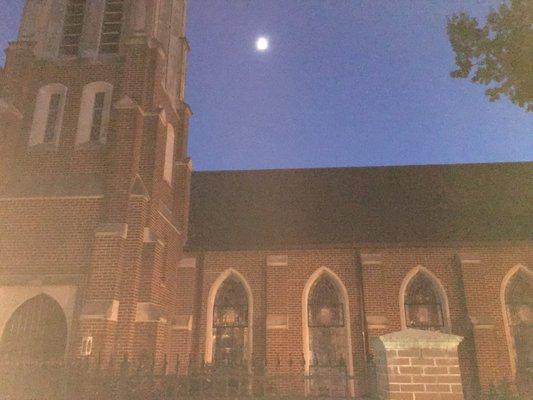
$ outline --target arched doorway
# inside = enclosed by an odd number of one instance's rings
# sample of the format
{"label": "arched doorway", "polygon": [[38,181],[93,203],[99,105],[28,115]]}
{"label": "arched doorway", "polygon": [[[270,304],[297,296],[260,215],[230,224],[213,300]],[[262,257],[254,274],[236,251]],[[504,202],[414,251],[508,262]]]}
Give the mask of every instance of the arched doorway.
{"label": "arched doorway", "polygon": [[249,341],[249,315],[248,294],[242,282],[236,276],[229,276],[221,285],[218,289],[213,308],[213,365],[220,367],[244,367],[248,361]]}
{"label": "arched doorway", "polygon": [[353,372],[351,354],[350,323],[347,294],[344,287],[336,275],[327,269],[322,269],[315,272],[304,289],[304,349],[306,356],[307,371],[309,375],[307,391],[312,396],[344,397],[353,394],[353,384],[350,378]]}
{"label": "arched doorway", "polygon": [[64,356],[67,338],[67,323],[65,315],[59,304],[49,296],[42,294],[28,300],[17,308],[5,325],[0,343],[0,358],[7,361],[11,360],[19,362],[32,361],[47,361],[60,359]]}
{"label": "arched doorway", "polygon": [[518,387],[523,390],[530,390],[533,380],[533,275],[524,269],[518,269],[510,278],[507,283],[504,294],[505,306],[505,310],[511,342],[510,345],[514,352],[513,368],[515,372],[515,379]]}

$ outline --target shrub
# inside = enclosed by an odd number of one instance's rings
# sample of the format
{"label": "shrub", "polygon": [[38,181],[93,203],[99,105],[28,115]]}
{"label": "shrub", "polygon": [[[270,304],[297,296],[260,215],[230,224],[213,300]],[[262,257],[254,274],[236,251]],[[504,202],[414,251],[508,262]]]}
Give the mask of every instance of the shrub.
{"label": "shrub", "polygon": [[488,390],[486,394],[482,396],[482,400],[526,400],[526,398],[516,393],[514,389],[508,381],[503,381],[499,383],[491,385]]}

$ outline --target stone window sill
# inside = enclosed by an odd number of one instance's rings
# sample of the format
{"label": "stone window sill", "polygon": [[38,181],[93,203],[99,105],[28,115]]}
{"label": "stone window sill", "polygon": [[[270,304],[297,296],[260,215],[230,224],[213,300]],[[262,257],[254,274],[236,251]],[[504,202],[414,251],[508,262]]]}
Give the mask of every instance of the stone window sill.
{"label": "stone window sill", "polygon": [[90,141],[88,142],[76,144],[75,149],[81,151],[85,151],[89,150],[98,151],[103,150],[104,146],[105,148],[105,143],[103,143],[99,141]]}
{"label": "stone window sill", "polygon": [[58,144],[55,142],[46,142],[44,143],[40,143],[33,145],[29,145],[28,149],[30,153],[38,153],[57,152],[58,150]]}

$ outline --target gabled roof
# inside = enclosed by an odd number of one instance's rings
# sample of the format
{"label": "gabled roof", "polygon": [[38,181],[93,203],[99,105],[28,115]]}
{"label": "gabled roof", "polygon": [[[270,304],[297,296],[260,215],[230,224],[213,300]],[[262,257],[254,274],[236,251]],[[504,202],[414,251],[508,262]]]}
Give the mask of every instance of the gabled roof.
{"label": "gabled roof", "polygon": [[303,246],[357,243],[384,243],[516,240],[533,239],[533,163],[500,163],[493,164],[438,165],[418,166],[239,171],[194,172],[192,180],[190,223],[188,245],[189,250],[204,249],[286,248]]}

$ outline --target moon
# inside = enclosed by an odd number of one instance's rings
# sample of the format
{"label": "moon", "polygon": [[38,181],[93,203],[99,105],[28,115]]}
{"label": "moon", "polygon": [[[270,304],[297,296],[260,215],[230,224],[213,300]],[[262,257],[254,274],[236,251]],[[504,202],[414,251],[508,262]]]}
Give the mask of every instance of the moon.
{"label": "moon", "polygon": [[267,38],[265,37],[259,37],[256,42],[256,46],[257,50],[263,52],[267,50],[269,46],[269,42]]}

